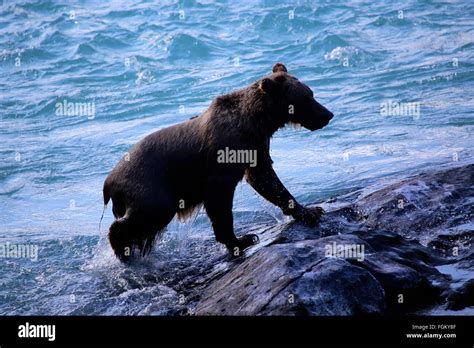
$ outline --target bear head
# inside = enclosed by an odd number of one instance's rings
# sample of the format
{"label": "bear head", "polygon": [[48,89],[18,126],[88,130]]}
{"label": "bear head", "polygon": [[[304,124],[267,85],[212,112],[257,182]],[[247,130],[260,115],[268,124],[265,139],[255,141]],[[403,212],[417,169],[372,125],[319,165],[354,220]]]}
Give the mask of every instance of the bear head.
{"label": "bear head", "polygon": [[264,78],[257,82],[259,88],[275,105],[274,110],[278,114],[274,116],[281,127],[288,123],[299,124],[309,130],[313,131],[325,127],[333,117],[333,113],[317,102],[311,89],[306,85],[293,76],[289,74],[285,65],[278,63],[273,66],[272,74]]}

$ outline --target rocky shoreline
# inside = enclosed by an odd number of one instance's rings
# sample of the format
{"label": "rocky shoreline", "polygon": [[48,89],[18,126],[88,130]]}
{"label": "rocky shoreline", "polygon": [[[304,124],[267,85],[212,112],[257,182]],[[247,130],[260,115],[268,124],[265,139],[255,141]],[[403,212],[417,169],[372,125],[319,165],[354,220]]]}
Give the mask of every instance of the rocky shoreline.
{"label": "rocky shoreline", "polygon": [[[472,218],[474,213],[474,164],[458,167],[422,173],[378,189],[361,191],[319,204],[327,211],[318,228],[309,228],[293,221],[275,226],[271,224],[252,232],[259,235],[261,242],[247,251],[244,257],[234,260],[222,253],[212,256],[197,253],[191,264],[184,261],[167,264],[159,278],[184,299],[168,314],[215,315],[353,315],[376,314],[380,315],[419,314],[472,314],[474,310],[474,258],[472,244],[474,238]],[[153,314],[158,305],[149,307],[146,314]]]}

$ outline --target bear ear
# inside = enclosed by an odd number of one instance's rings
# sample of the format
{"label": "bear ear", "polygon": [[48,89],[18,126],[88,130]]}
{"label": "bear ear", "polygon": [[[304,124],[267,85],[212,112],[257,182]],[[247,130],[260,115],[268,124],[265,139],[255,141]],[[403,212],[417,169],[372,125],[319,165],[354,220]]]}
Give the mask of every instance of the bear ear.
{"label": "bear ear", "polygon": [[277,63],[273,66],[272,71],[273,73],[280,72],[288,72],[286,66],[284,64],[280,63]]}
{"label": "bear ear", "polygon": [[277,86],[276,85],[275,81],[269,78],[263,78],[259,83],[259,89],[261,90],[265,93],[271,94],[275,91]]}

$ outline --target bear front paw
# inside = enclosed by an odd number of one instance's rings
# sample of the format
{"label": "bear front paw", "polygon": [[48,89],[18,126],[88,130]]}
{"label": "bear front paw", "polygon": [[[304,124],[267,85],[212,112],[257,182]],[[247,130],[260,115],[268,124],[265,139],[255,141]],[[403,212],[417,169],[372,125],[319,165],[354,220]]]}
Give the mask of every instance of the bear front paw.
{"label": "bear front paw", "polygon": [[326,212],[320,207],[301,207],[301,209],[294,215],[294,219],[297,221],[301,222],[311,227],[314,227],[318,225],[322,216]]}

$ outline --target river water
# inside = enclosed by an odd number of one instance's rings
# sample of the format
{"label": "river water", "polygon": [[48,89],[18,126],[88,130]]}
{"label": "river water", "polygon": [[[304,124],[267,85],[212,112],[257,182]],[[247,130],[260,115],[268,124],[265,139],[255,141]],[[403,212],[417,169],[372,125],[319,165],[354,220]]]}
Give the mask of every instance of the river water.
{"label": "river water", "polygon": [[[201,242],[211,246],[205,251],[225,254],[225,249],[213,244],[213,233],[204,214],[183,225],[174,221],[150,258],[130,268],[122,267],[112,255],[105,237],[113,217],[109,206],[100,231],[98,225],[102,210],[102,183],[113,166],[134,143],[148,133],[185,120],[205,110],[214,97],[245,86],[269,73],[274,62],[283,62],[292,73],[312,88],[318,101],[336,114],[329,126],[316,132],[286,128],[275,134],[271,148],[275,169],[286,186],[304,204],[319,202],[372,184],[395,180],[429,168],[471,161],[473,148],[474,74],[474,7],[471,1],[388,1],[383,3],[367,1],[340,2],[220,1],[215,5],[208,1],[119,1],[2,1],[0,13],[0,243],[25,244],[38,247],[38,257],[0,259],[0,314],[146,314],[151,303],[164,303],[177,294],[155,277],[170,259],[186,259]],[[257,196],[245,183],[237,188],[234,204],[235,225],[240,230],[268,221],[279,223],[286,221],[280,212]],[[67,112],[69,105],[86,105],[86,109]]]}

